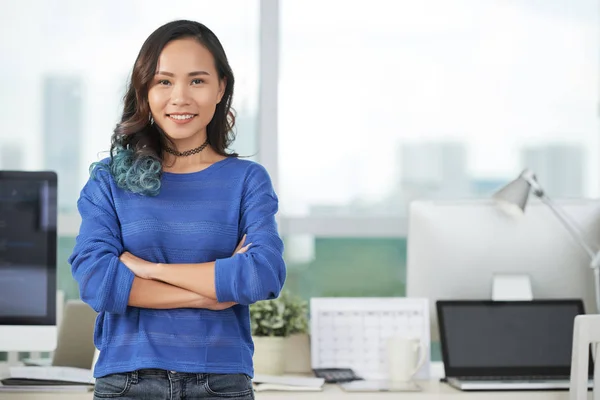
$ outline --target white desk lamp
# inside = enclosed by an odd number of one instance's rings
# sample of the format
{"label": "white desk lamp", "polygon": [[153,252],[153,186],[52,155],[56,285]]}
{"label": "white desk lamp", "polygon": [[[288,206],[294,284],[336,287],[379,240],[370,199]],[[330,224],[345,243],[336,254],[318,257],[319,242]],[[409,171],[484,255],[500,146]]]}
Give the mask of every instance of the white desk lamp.
{"label": "white desk lamp", "polygon": [[600,252],[593,246],[588,243],[584,235],[575,222],[548,197],[538,182],[534,173],[530,170],[526,169],[520,174],[518,178],[509,183],[494,194],[493,197],[501,208],[507,212],[513,214],[517,213],[522,215],[525,211],[530,190],[545,204],[546,204],[559,220],[586,252],[590,258],[590,266],[594,273],[595,300],[596,302],[597,312],[600,312],[600,274],[599,270],[600,264]]}

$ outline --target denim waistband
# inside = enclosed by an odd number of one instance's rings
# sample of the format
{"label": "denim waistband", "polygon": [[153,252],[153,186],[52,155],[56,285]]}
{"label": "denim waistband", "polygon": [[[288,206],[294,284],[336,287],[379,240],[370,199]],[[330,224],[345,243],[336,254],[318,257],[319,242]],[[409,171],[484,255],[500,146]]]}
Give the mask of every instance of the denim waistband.
{"label": "denim waistband", "polygon": [[137,383],[140,377],[155,378],[160,378],[174,380],[194,378],[199,382],[204,381],[209,374],[207,373],[192,373],[172,371],[165,370],[159,369],[142,369],[129,372],[130,378],[132,383],[135,384]]}

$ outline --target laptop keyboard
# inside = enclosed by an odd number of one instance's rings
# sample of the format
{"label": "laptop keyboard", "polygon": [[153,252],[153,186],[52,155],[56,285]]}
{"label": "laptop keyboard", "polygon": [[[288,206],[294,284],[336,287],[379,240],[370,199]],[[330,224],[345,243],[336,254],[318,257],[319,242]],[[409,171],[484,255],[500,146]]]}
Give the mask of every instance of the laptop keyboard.
{"label": "laptop keyboard", "polygon": [[457,377],[456,379],[463,381],[524,381],[528,382],[535,381],[560,381],[569,380],[571,376],[558,376],[554,375],[550,376],[544,376],[537,375],[533,376],[487,376],[477,377],[473,376],[467,377]]}

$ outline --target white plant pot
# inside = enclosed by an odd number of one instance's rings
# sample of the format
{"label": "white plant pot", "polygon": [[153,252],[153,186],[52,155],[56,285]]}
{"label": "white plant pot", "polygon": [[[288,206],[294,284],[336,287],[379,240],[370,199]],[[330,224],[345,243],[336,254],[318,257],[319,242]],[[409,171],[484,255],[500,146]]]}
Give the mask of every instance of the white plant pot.
{"label": "white plant pot", "polygon": [[295,334],[286,338],[285,344],[285,374],[308,374],[312,373],[311,365],[310,344],[309,334]]}
{"label": "white plant pot", "polygon": [[278,375],[283,375],[285,371],[285,348],[286,338],[282,337],[253,337],[254,345],[254,357],[253,355],[254,370],[255,374]]}

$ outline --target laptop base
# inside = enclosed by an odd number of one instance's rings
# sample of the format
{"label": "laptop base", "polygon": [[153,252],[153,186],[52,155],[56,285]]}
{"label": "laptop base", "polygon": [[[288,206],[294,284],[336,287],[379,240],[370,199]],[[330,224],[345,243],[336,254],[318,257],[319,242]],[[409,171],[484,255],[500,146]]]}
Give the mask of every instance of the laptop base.
{"label": "laptop base", "polygon": [[[552,379],[546,380],[541,379],[527,380],[521,380],[517,379],[513,380],[475,380],[451,378],[447,378],[447,383],[454,388],[464,391],[514,391],[537,390],[569,390],[570,385],[570,381],[565,379],[556,380]],[[588,389],[593,389],[593,380],[588,380]]]}

